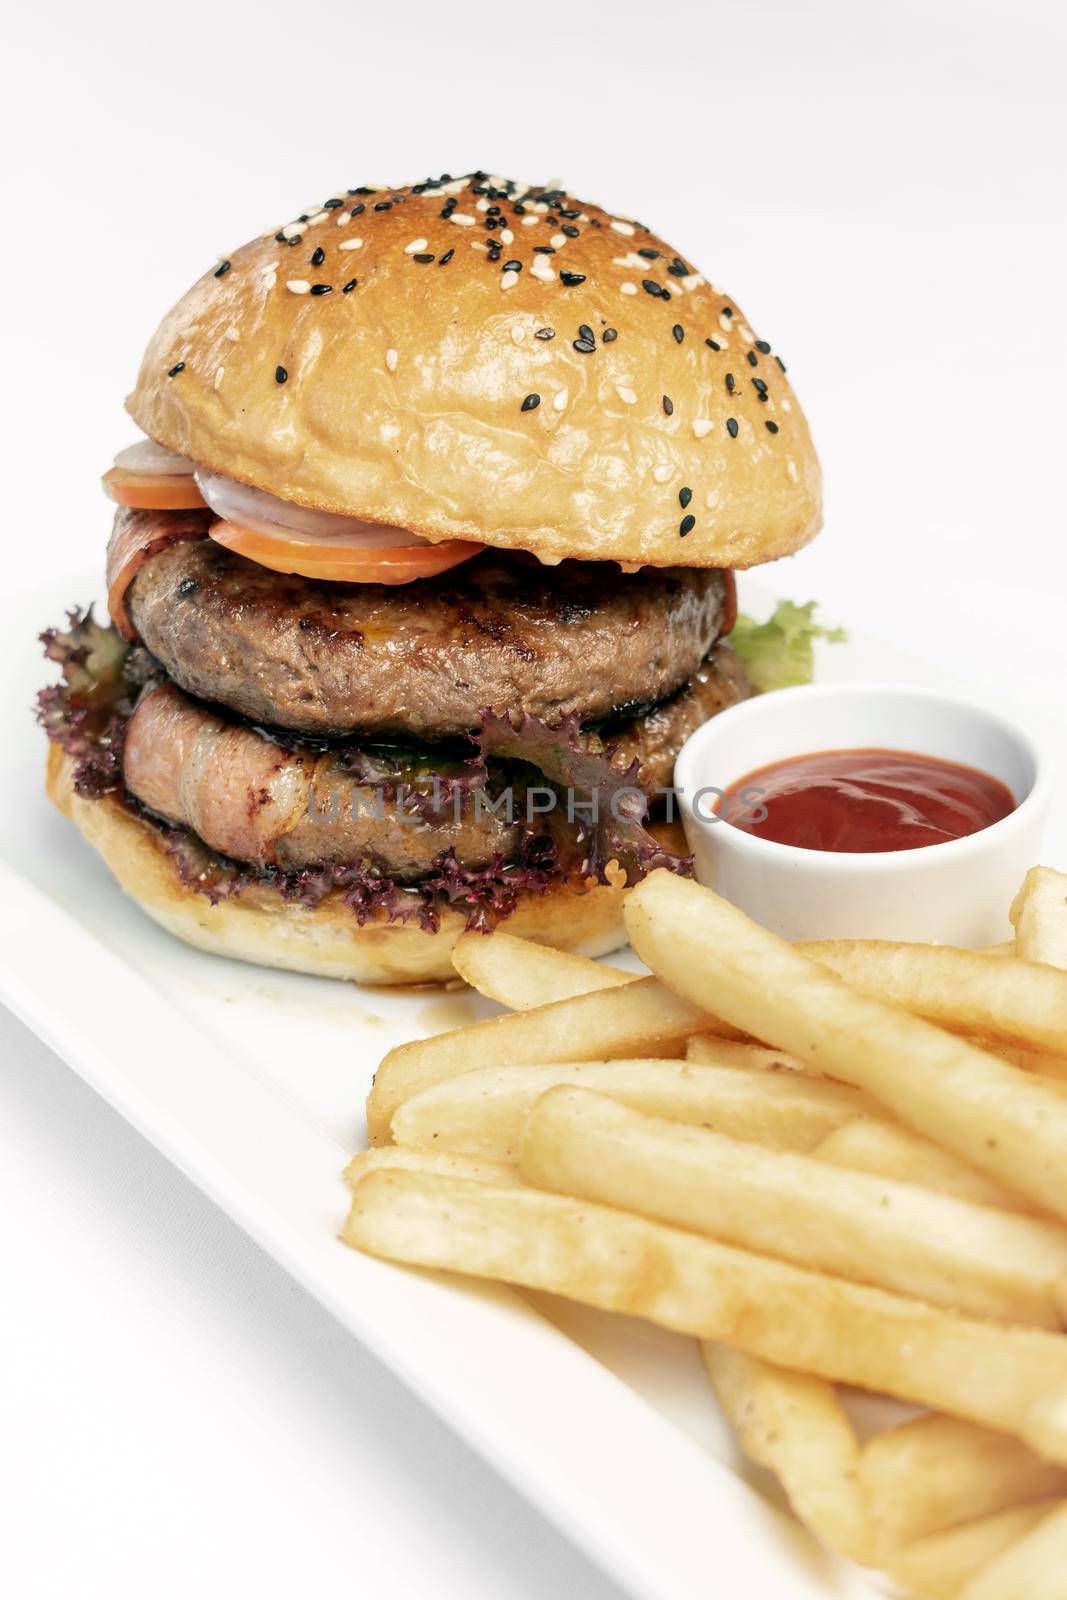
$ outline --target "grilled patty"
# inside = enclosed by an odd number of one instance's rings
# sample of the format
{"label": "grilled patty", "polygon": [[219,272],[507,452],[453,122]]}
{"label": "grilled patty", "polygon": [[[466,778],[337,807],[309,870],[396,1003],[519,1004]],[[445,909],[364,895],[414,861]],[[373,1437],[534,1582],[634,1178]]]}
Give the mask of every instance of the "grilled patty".
{"label": "grilled patty", "polygon": [[575,713],[584,722],[594,722],[668,698],[692,679],[717,638],[724,618],[726,583],[718,570],[646,569],[629,576],[612,564],[567,561],[553,567],[521,554],[487,551],[438,578],[398,587],[325,583],[274,573],[206,539],[173,545],[148,559],[128,590],[129,614],[143,642],[182,689],[263,723],[313,735],[358,732],[435,738],[463,734],[477,725],[483,709],[533,714],[555,723]]}

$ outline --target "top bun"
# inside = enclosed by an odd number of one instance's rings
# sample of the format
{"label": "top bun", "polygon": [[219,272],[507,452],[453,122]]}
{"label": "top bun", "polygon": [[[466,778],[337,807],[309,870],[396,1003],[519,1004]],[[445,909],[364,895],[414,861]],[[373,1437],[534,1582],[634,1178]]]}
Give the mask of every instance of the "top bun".
{"label": "top bun", "polygon": [[821,522],[821,476],[807,426],[780,363],[733,302],[640,222],[611,215],[558,189],[531,188],[479,173],[400,188],[363,186],[343,193],[241,248],[204,275],[168,315],[148,347],[128,410],[148,436],[220,473],[302,505],[409,528],[434,540],[475,540],[548,558],[610,559],[637,564],[745,567],[786,555],[813,539]]}

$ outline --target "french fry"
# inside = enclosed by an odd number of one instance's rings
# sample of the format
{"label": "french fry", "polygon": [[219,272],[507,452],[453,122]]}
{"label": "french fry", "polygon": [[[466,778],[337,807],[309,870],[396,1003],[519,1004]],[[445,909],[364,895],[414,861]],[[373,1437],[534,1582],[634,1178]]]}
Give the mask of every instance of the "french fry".
{"label": "french fry", "polygon": [[1011,1546],[961,1591],[961,1600],[1067,1600],[1067,1501],[1042,1518],[1017,1544]]}
{"label": "french fry", "polygon": [[580,995],[548,1005],[495,1018],[399,1046],[388,1053],[379,1067],[367,1103],[368,1136],[372,1145],[387,1143],[393,1115],[404,1100],[425,1088],[475,1068],[557,1060],[569,1061],[641,1056],[670,1057],[680,1053],[689,1034],[716,1026],[701,1009],[678,997],[655,978],[645,978],[616,988]]}
{"label": "french fry", "polygon": [[981,1573],[1000,1555],[1024,1537],[1061,1502],[1053,1499],[1017,1506],[922,1539],[895,1552],[884,1564],[888,1575],[915,1600],[957,1600],[967,1583]]}
{"label": "french fry", "polygon": [[[626,925],[639,955],[692,1002],[806,1061],[810,1066],[867,1090],[902,1120],[1043,1209],[1067,1219],[1067,1101],[1032,1076],[911,1014],[852,989],[833,973],[757,925],[710,890],[660,870],[632,889],[625,906]],[[985,957],[989,977],[1018,970],[1067,983],[1067,977],[1046,968]]]}
{"label": "french fry", "polygon": [[797,947],[804,955],[827,966],[853,988],[869,996],[901,1007],[942,1026],[1019,1046],[1067,1054],[1067,975],[1029,961],[1005,959],[979,951],[936,945],[844,940],[806,943]]}
{"label": "french fry", "polygon": [[344,1171],[344,1178],[349,1187],[355,1187],[369,1172],[384,1169],[394,1169],[429,1172],[477,1181],[506,1185],[521,1181],[516,1166],[506,1162],[472,1158],[450,1153],[403,1148],[393,1145],[360,1152],[351,1158]]}
{"label": "french fry", "polygon": [[827,1546],[864,1564],[871,1556],[866,1507],[858,1478],[859,1445],[833,1385],[821,1378],[782,1369],[747,1353],[706,1340],[701,1349],[712,1387],[747,1457],[776,1475],[800,1521]]}
{"label": "french fry", "polygon": [[735,1245],[975,1315],[1046,1328],[1062,1327],[1055,1296],[1057,1282],[1067,1274],[1067,1235],[1055,1225],[1037,1219],[1006,1214],[900,1183],[827,1166],[803,1154],[775,1151],[642,1113],[584,1088],[560,1085],[539,1098],[528,1114],[522,1142],[522,1174],[536,1186],[634,1212]]}
{"label": "french fry", "polygon": [[770,1072],[785,1071],[816,1077],[805,1064],[794,1056],[756,1044],[735,1041],[704,1033],[691,1036],[686,1044],[686,1058],[692,1062]]}
{"label": "french fry", "polygon": [[699,1124],[779,1149],[806,1149],[822,1140],[832,1129],[872,1109],[871,1102],[856,1089],[822,1080],[660,1060],[620,1060],[475,1069],[436,1085],[405,1101],[393,1116],[392,1135],[397,1144],[421,1150],[447,1150],[500,1161],[516,1161],[527,1111],[540,1096],[557,1085],[568,1084],[593,1089],[625,1104],[682,1123]]}
{"label": "french fry", "polygon": [[[600,1206],[520,1187],[498,1187],[425,1173],[383,1170],[370,1173],[356,1186],[343,1236],[350,1245],[388,1259],[502,1281],[558,1294],[606,1310],[625,1312],[685,1334],[732,1344],[782,1366],[891,1395],[1025,1437],[1029,1417],[1042,1397],[1067,1385],[1067,1338],[1047,1332],[976,1321],[877,1289],[859,1286]],[[1056,1435],[1051,1420],[1043,1432],[1043,1451],[1067,1466],[1067,1422]]]}
{"label": "french fry", "polygon": [[1033,1209],[1028,1203],[929,1140],[896,1123],[873,1117],[862,1117],[843,1123],[810,1152],[816,1159],[844,1169],[892,1179],[976,1204],[1011,1212],[1030,1213]]}
{"label": "french fry", "polygon": [[1067,1471],[1042,1459],[1017,1440],[941,1414],[927,1414],[875,1435],[860,1453],[858,1476],[867,1500],[875,1549],[880,1558],[925,1537],[1003,1511],[1009,1507],[1050,1496],[1067,1494]]}
{"label": "french fry", "polygon": [[462,933],[452,952],[453,965],[461,978],[481,994],[513,1010],[527,1010],[572,997],[633,982],[636,976],[582,956],[566,953],[501,931],[489,938],[479,932]]}
{"label": "french fry", "polygon": [[1037,866],[1029,870],[1009,913],[1014,928],[1017,954],[1025,960],[1047,964],[1060,969],[1067,968],[1067,875],[1045,867]]}

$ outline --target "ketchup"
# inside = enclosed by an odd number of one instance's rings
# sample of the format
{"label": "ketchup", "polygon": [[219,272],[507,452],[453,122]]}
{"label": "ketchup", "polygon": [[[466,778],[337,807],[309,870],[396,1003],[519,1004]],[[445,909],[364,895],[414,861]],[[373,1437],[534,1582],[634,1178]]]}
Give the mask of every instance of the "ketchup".
{"label": "ketchup", "polygon": [[930,756],[892,750],[860,749],[826,751],[785,759],[752,772],[726,789],[718,812],[733,825],[766,840],[813,850],[869,853],[918,848],[968,836],[1004,818],[1016,808],[1015,798],[1002,782],[983,771]]}

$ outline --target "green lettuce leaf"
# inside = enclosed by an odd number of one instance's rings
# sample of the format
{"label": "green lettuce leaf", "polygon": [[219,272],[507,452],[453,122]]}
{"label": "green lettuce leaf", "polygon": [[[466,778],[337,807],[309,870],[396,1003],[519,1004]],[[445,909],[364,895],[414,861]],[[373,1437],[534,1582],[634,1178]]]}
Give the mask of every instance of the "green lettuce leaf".
{"label": "green lettuce leaf", "polygon": [[843,629],[824,627],[814,621],[815,601],[800,605],[788,601],[781,601],[767,622],[759,623],[742,613],[738,618],[728,641],[744,662],[754,691],[758,693],[812,682],[814,672],[814,643],[817,638],[832,643],[845,642],[847,635]]}

